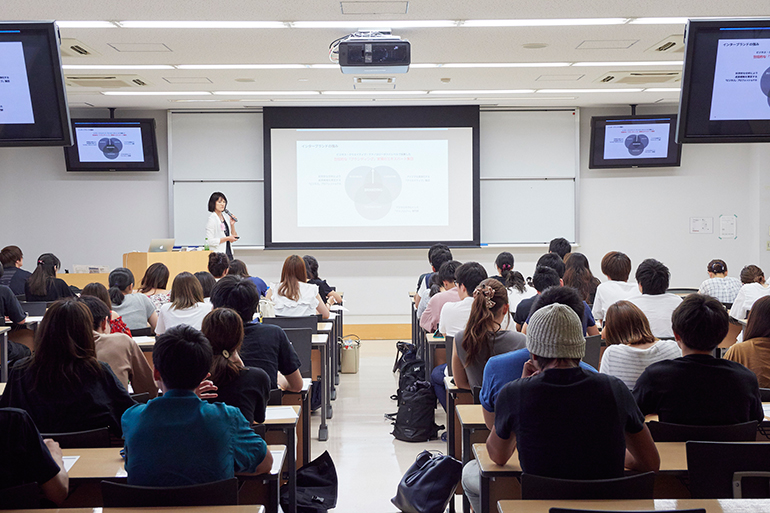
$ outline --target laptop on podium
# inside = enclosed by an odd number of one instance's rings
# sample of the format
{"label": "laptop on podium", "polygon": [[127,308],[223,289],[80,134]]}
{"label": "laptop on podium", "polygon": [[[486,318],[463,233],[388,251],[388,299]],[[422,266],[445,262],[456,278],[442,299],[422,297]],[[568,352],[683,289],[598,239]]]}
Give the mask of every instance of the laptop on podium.
{"label": "laptop on podium", "polygon": [[152,239],[148,252],[170,252],[173,250],[175,239],[171,238],[169,239]]}

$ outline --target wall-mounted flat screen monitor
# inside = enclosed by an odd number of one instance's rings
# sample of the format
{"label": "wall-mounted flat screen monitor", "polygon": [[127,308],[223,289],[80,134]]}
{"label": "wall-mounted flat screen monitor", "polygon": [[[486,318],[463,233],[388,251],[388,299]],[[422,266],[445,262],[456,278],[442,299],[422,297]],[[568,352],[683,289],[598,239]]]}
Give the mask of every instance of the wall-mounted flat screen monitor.
{"label": "wall-mounted flat screen monitor", "polygon": [[45,146],[67,146],[71,144],[70,120],[61,63],[59,32],[54,22],[10,22],[0,21],[0,147]]}
{"label": "wall-mounted flat screen monitor", "polygon": [[74,145],[64,149],[67,171],[159,171],[159,165],[155,129],[155,120],[151,118],[145,119],[72,119],[72,128],[74,139]]}
{"label": "wall-mounted flat screen monitor", "polygon": [[479,106],[395,106],[391,107],[267,107],[263,108],[265,197],[265,246],[269,248],[338,248],[425,247],[439,241],[452,246],[478,246],[480,237],[479,194]]}
{"label": "wall-mounted flat screen monitor", "polygon": [[676,115],[646,115],[634,116],[593,117],[591,121],[591,139],[589,163],[589,169],[631,168],[636,167],[675,167],[680,165],[681,155],[681,145],[675,142]]}
{"label": "wall-mounted flat screen monitor", "polygon": [[700,142],[708,143],[721,142],[770,142],[770,18],[762,19],[689,20],[686,30],[686,49],[679,112],[678,141],[687,143]]}

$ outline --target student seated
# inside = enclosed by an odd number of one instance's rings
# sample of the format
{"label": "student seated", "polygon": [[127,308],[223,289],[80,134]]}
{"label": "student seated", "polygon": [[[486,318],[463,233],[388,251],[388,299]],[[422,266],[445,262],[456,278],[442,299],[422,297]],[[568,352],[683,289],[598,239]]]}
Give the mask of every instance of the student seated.
{"label": "student seated", "polygon": [[58,443],[50,439],[43,440],[35,424],[26,411],[16,408],[0,408],[0,470],[0,497],[5,489],[35,482],[39,483],[45,498],[59,505],[68,497],[68,474],[63,463],[62,452]]}
{"label": "student seated", "polygon": [[208,374],[212,359],[211,345],[201,332],[183,324],[173,328],[157,338],[153,353],[154,375],[164,395],[145,404],[138,404],[123,413],[122,422],[125,441],[125,465],[130,485],[162,487],[194,485],[232,478],[235,472],[254,473],[258,474],[268,472],[272,465],[272,457],[264,441],[253,430],[238,408],[219,403],[210,404],[196,396],[195,389]]}
{"label": "student seated", "polygon": [[607,310],[611,305],[620,300],[629,299],[640,294],[637,284],[627,282],[632,267],[630,258],[623,253],[616,251],[610,251],[601,260],[601,270],[608,280],[597,287],[592,309],[593,318],[598,322],[605,320]]}
{"label": "student seated", "polygon": [[741,364],[748,368],[757,376],[760,388],[770,388],[770,297],[765,296],[755,302],[750,313],[747,326],[744,331],[744,341],[731,346],[726,353],[725,358]]}
{"label": "student seated", "polygon": [[446,303],[460,301],[459,290],[455,283],[456,271],[462,264],[454,260],[442,263],[438,273],[434,275],[434,280],[438,279],[441,283],[442,290],[430,297],[423,298],[418,309],[424,309],[422,313],[419,317],[421,327],[428,332],[433,333],[438,328],[441,310]]}
{"label": "student seated", "polygon": [[509,298],[508,302],[510,311],[514,312],[520,301],[536,295],[536,290],[532,287],[527,286],[526,282],[523,276],[520,272],[513,270],[514,262],[514,256],[509,252],[501,252],[497,257],[494,264],[499,276],[493,276],[507,288]]}
{"label": "student seated", "polygon": [[203,290],[197,278],[187,271],[177,274],[173,282],[171,294],[171,302],[163,305],[158,316],[155,334],[161,334],[170,328],[182,324],[186,324],[200,330],[203,319],[212,309],[211,304],[203,301]]}
{"label": "student seated", "polygon": [[228,275],[237,275],[245,279],[247,279],[253,282],[259,291],[261,298],[266,295],[268,288],[267,284],[259,277],[254,277],[249,275],[246,264],[240,260],[234,259],[229,263]]}
{"label": "student seated", "polygon": [[25,292],[24,286],[31,273],[21,268],[23,264],[23,253],[19,247],[11,245],[3,248],[0,252],[0,264],[4,272],[0,277],[0,285],[8,286],[13,291],[14,295],[23,295]]}
{"label": "student seated", "polygon": [[741,281],[744,285],[740,289],[734,301],[730,310],[730,316],[738,320],[742,320],[746,319],[755,302],[760,298],[765,296],[770,295],[770,284],[766,283],[764,274],[761,268],[755,265],[747,265],[741,272]]}
{"label": "student seated", "polygon": [[588,260],[582,253],[570,253],[571,256],[565,264],[564,285],[574,288],[578,291],[585,302],[590,305],[593,304],[597,288],[600,282],[591,272]]}
{"label": "student seated", "polygon": [[723,303],[729,304],[733,303],[742,285],[741,281],[733,277],[728,277],[727,265],[724,260],[716,259],[709,262],[707,269],[709,279],[702,282],[699,288],[699,293],[708,295],[715,298]]}
{"label": "student seated", "polygon": [[571,252],[571,246],[569,242],[564,238],[556,238],[551,240],[549,244],[549,253],[557,254],[563,261],[566,255]]}
{"label": "student seated", "polygon": [[86,296],[92,296],[101,300],[110,310],[110,333],[123,333],[129,336],[132,336],[130,329],[126,325],[121,316],[111,309],[112,306],[109,294],[106,287],[103,284],[96,282],[85,285],[81,292],[81,297]]}
{"label": "student seated", "polygon": [[536,295],[520,301],[513,317],[517,331],[521,331],[529,316],[533,305],[538,295],[550,287],[560,287],[563,283],[556,270],[547,266],[537,266],[531,280],[532,286],[536,291]]}
{"label": "student seated", "polygon": [[308,283],[304,261],[299,255],[290,255],[284,262],[281,274],[281,283],[271,285],[266,297],[274,302],[276,315],[298,317],[318,314],[328,320],[330,312],[328,306],[320,297],[318,286]]}
{"label": "student seated", "polygon": [[431,266],[432,272],[423,274],[418,278],[417,289],[414,297],[415,307],[419,308],[422,300],[427,298],[431,283],[431,279],[432,275],[438,272],[443,263],[452,260],[452,254],[450,249],[444,244],[439,243],[432,245],[428,252],[428,259]]}
{"label": "student seated", "polygon": [[133,294],[134,280],[133,272],[126,268],[117,268],[110,272],[108,279],[109,285],[109,295],[113,310],[121,316],[129,329],[134,330],[146,328],[148,324],[154,330],[157,323],[158,315],[152,302],[146,295],[139,293]]}
{"label": "student seated", "polygon": [[55,302],[47,311],[37,330],[34,355],[17,362],[10,371],[8,383],[0,400],[0,407],[14,407],[26,410],[40,431],[47,433],[73,432],[108,427],[113,435],[121,436],[120,416],[135,403],[108,365],[97,360],[94,342],[93,319],[87,305],[72,298],[66,298]]}
{"label": "student seated", "polygon": [[[13,324],[11,329],[15,331],[26,330],[28,336],[20,338],[27,338],[31,340],[31,331],[27,330],[24,326],[26,319],[26,314],[12,291],[8,286],[0,285],[0,319],[8,318]],[[9,368],[16,361],[31,355],[30,349],[26,346],[12,340],[8,340],[8,362]],[[0,268],[0,279],[3,275],[4,269]]]}
{"label": "student seated", "polygon": [[249,367],[257,367],[262,369],[270,376],[270,389],[280,388],[293,392],[300,392],[304,383],[299,370],[301,363],[284,331],[279,326],[252,322],[257,309],[259,294],[254,284],[237,276],[227,276],[218,282],[212,291],[211,302],[214,308],[231,308],[239,314],[243,324],[244,338],[240,353],[243,363]]}
{"label": "student seated", "polygon": [[[539,476],[566,479],[606,479],[623,477],[625,468],[638,471],[658,470],[660,463],[659,455],[639,409],[627,387],[617,378],[584,370],[578,366],[585,353],[585,345],[579,316],[567,305],[551,303],[535,312],[527,336],[527,347],[532,358],[525,364],[522,378],[505,385],[497,397],[494,424],[486,442],[490,458],[499,465],[505,465],[517,448],[522,472]],[[463,488],[475,511],[480,511],[480,485],[478,465],[474,459],[463,470]]]}
{"label": "student seated", "polygon": [[168,267],[159,261],[150,265],[142,278],[138,292],[147,296],[155,306],[156,312],[160,311],[161,306],[170,302],[170,292],[166,290],[170,273]]}
{"label": "student seated", "polygon": [[194,275],[201,285],[203,293],[204,298],[204,302],[210,303],[210,298],[211,292],[216,283],[216,281],[213,276],[209,272],[205,271],[201,271],[194,273]]}
{"label": "student seated", "polygon": [[726,425],[742,423],[753,420],[762,421],[764,417],[757,379],[753,372],[742,365],[729,360],[714,358],[712,353],[728,332],[728,315],[722,304],[714,298],[699,294],[691,294],[677,307],[672,316],[673,332],[683,354],[681,358],[661,361],[650,365],[640,376],[632,393],[644,415],[658,414],[661,422],[690,425]]}
{"label": "student seated", "polygon": [[648,321],[644,314],[639,308],[629,301],[621,300],[611,305],[607,310],[605,325],[600,337],[608,343],[601,360],[600,372],[618,377],[632,390],[642,372],[651,364],[659,361],[677,358],[682,356],[682,351],[674,340],[658,340],[652,335]]}
{"label": "student seated", "polygon": [[239,354],[244,337],[243,324],[237,312],[228,308],[216,308],[203,319],[202,332],[211,344],[213,352],[210,380],[215,384],[217,396],[208,402],[221,402],[238,408],[250,424],[254,422],[262,423],[265,419],[265,413],[270,393],[270,379],[266,372],[260,368],[244,366]]}
{"label": "student seated", "polygon": [[307,278],[308,283],[317,285],[319,288],[319,293],[322,300],[324,302],[331,305],[338,304],[342,304],[343,300],[341,295],[337,292],[335,287],[330,286],[327,282],[319,277],[318,271],[319,265],[317,259],[310,255],[303,255],[303,261],[305,262]]}
{"label": "student seated", "polygon": [[458,267],[455,273],[455,281],[457,285],[460,301],[445,303],[441,309],[439,319],[439,330],[442,334],[454,337],[457,333],[465,328],[471,309],[473,302],[473,292],[480,283],[488,277],[486,271],[478,262],[468,262]]}
{"label": "student seated", "polygon": [[654,259],[646,259],[637,267],[636,278],[641,295],[628,299],[641,309],[649,321],[652,333],[657,338],[674,338],[674,332],[672,331],[671,316],[673,312],[682,301],[682,297],[666,292],[669,286],[670,274],[669,269],[662,263]]}
{"label": "student seated", "polygon": [[93,319],[94,341],[97,359],[107,364],[127,391],[130,382],[134,393],[148,393],[150,398],[156,397],[158,393],[158,388],[154,381],[153,373],[141,349],[131,337],[123,333],[110,333],[110,309],[97,297],[83,295],[78,300],[88,307]]}
{"label": "student seated", "polygon": [[225,253],[213,252],[209,254],[207,267],[210,274],[211,273],[215,280],[218,281],[228,274],[230,261]]}
{"label": "student seated", "polygon": [[[590,306],[583,300],[581,300],[583,311],[582,316],[580,314],[584,336],[592,336],[599,335],[599,331],[592,316]],[[558,297],[561,295],[567,295],[571,298],[572,294],[568,291],[578,291],[571,287],[561,286],[555,286],[552,293],[554,297],[551,302],[566,303]],[[528,324],[532,313],[542,306],[543,299],[542,294],[544,293],[539,293],[539,295],[535,296],[533,305],[530,313],[522,328],[522,332],[526,335],[528,328]],[[561,279],[559,283],[563,283]]]}
{"label": "student seated", "polygon": [[54,301],[60,298],[70,297],[74,296],[68,285],[61,279],[56,277],[56,274],[61,265],[59,259],[54,255],[50,253],[39,255],[37,262],[37,267],[25,283],[24,287],[25,301]]}

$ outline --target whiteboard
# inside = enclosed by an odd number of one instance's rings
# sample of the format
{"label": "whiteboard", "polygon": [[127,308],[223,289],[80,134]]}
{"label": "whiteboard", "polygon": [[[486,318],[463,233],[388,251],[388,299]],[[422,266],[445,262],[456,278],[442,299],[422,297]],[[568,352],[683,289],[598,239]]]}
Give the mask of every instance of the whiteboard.
{"label": "whiteboard", "polygon": [[[481,242],[493,244],[521,244],[546,243],[557,236],[577,243],[576,191],[579,174],[579,110],[484,111],[480,112]],[[255,112],[170,112],[169,117],[169,165],[171,180],[173,228],[177,245],[203,245],[208,198],[212,191],[221,191],[227,196],[231,209],[240,219],[237,229],[241,238],[237,245],[264,246],[264,197],[262,113]]]}

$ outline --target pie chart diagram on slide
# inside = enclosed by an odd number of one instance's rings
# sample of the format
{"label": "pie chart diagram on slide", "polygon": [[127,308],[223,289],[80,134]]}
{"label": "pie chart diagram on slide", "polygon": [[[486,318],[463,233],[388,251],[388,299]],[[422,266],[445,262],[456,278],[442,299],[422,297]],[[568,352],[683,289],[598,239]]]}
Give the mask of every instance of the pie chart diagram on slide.
{"label": "pie chart diagram on slide", "polygon": [[375,220],[383,218],[390,212],[393,201],[400,195],[402,188],[401,176],[393,168],[386,166],[372,167],[368,166],[359,166],[349,172],[345,181],[345,188],[348,195],[354,202],[357,211],[364,219]]}
{"label": "pie chart diagram on slide", "polygon": [[649,138],[642,134],[633,134],[628,136],[625,140],[625,145],[632,156],[636,156],[641,155],[644,150],[649,144]]}
{"label": "pie chart diagram on slide", "polygon": [[98,148],[102,151],[105,157],[109,159],[116,159],[119,155],[123,147],[122,142],[117,138],[108,138],[106,137],[99,140],[98,144]]}
{"label": "pie chart diagram on slide", "polygon": [[770,68],[764,71],[760,80],[760,86],[763,93],[765,95],[768,97],[768,104],[770,107]]}

